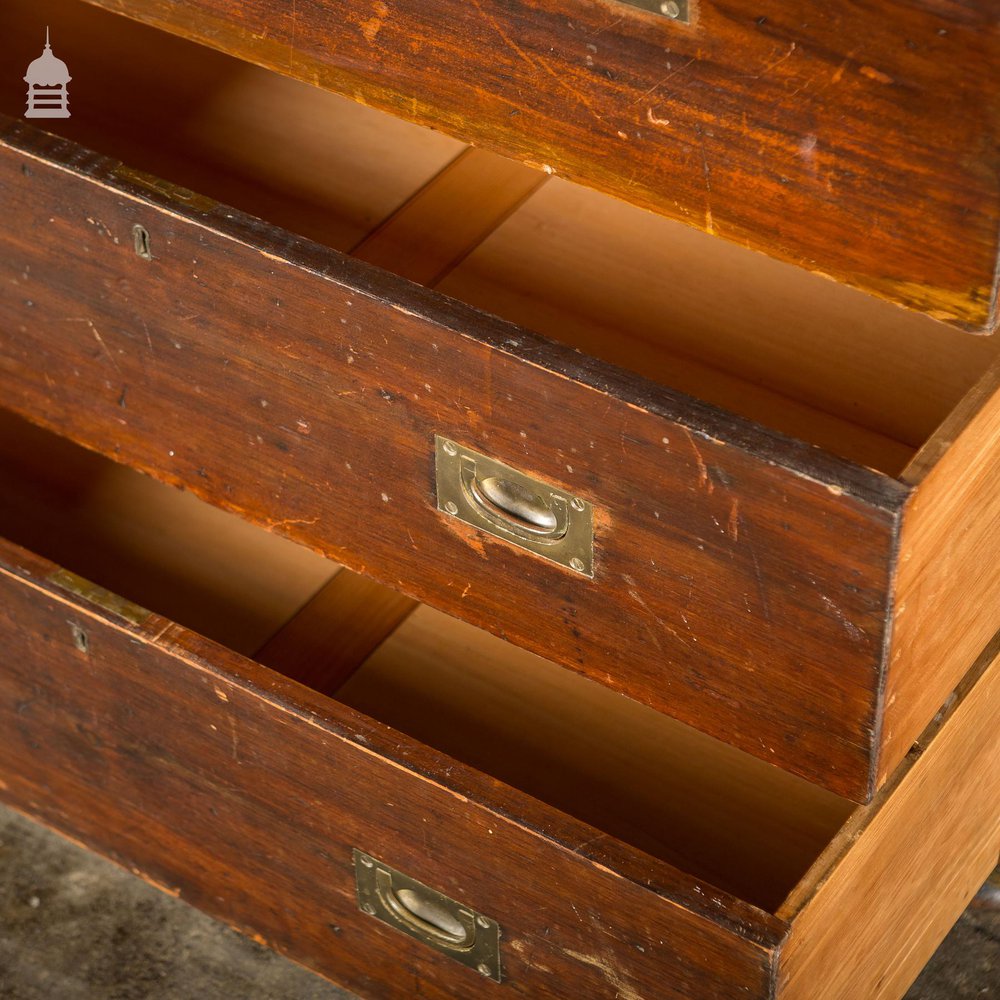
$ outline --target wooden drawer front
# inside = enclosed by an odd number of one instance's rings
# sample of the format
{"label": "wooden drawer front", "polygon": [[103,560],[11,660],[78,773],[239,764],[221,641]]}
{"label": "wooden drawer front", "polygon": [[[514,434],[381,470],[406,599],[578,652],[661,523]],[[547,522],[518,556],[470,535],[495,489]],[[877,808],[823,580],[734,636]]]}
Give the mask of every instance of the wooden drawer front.
{"label": "wooden drawer front", "polygon": [[[821,854],[773,915],[668,865],[225,648],[104,592],[81,587],[51,563],[0,542],[0,777],[0,797],[117,860],[164,889],[234,924],[365,996],[381,998],[478,996],[675,998],[898,999],[996,861],[1000,838],[1000,739],[994,726],[1000,692],[1000,643],[986,653],[943,715],[872,805],[855,808]],[[500,924],[501,983],[497,984],[358,910],[352,854],[358,847]],[[769,853],[783,854],[785,832],[779,828]]]}
{"label": "wooden drawer front", "polygon": [[[757,4],[752,10],[733,0],[691,0],[690,26],[617,2],[446,0],[409,5],[324,0],[295,8],[271,0],[234,4],[226,0],[189,0],[168,4],[139,0],[91,0],[103,6],[327,88],[593,186],[655,211],[979,332],[996,327],[998,233],[997,104],[990,71],[1000,60],[992,4],[921,5],[895,0],[872,5],[815,0]],[[475,78],[475,89],[454,85]]]}
{"label": "wooden drawer front", "polygon": [[[11,122],[0,138],[0,183],[6,211],[0,238],[0,385],[6,405],[60,433],[280,532],[765,759],[856,799],[870,795],[876,761],[892,555],[905,488],[898,482],[636,378],[414,285],[152,179]],[[444,435],[592,502],[595,512],[595,577],[591,581],[438,513],[434,493],[434,434]],[[134,225],[149,233],[151,261],[132,249]]]}
{"label": "wooden drawer front", "polygon": [[[7,546],[0,557],[0,716],[0,792],[3,798],[120,861],[170,892],[224,918],[365,996],[411,998],[418,981],[422,996],[447,998],[496,989],[498,996],[602,997],[627,988],[635,997],[767,997],[776,920],[726,897],[723,921],[667,865],[600,846],[601,835],[283,678],[153,615],[138,628],[45,582],[54,567]],[[500,922],[503,977],[500,986],[360,912],[356,901],[352,849],[358,847]]]}

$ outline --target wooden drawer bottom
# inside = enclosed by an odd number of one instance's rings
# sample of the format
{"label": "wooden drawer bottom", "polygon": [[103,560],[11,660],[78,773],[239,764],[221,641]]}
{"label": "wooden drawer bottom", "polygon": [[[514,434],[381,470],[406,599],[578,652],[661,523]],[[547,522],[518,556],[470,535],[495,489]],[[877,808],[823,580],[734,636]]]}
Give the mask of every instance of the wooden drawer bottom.
{"label": "wooden drawer bottom", "polygon": [[[883,792],[860,808],[523,651],[354,576],[305,550],[21,423],[4,419],[0,465],[0,572],[0,791],[3,798],[362,994],[380,998],[478,996],[680,998],[899,998],[998,858],[1000,647],[995,641]],[[359,909],[355,872],[357,848],[499,926],[500,982]],[[173,617],[142,610],[102,586]]]}

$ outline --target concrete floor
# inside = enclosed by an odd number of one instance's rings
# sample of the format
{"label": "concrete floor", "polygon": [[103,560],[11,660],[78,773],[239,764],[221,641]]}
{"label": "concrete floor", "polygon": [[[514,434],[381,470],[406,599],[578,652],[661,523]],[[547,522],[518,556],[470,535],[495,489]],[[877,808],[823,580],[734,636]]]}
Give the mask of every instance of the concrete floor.
{"label": "concrete floor", "polygon": [[[114,866],[0,806],[0,1000],[350,1000],[351,995],[322,980]],[[957,925],[908,995],[906,1000],[1000,1000],[1000,868]]]}

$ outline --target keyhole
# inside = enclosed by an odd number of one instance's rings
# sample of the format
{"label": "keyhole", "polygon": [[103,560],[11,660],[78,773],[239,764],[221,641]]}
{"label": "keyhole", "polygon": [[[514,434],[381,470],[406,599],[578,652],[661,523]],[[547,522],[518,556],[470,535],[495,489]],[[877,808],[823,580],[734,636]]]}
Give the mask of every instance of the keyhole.
{"label": "keyhole", "polygon": [[152,255],[150,245],[150,239],[148,231],[141,224],[135,224],[132,229],[134,242],[135,253],[140,257],[146,260],[152,260]]}

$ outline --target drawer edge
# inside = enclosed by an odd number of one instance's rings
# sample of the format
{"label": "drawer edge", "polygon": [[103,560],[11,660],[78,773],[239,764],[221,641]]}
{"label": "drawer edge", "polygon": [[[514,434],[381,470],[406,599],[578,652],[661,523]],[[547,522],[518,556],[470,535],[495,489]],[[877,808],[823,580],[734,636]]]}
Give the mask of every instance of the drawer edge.
{"label": "drawer edge", "polygon": [[[778,954],[778,1000],[848,1000],[862,995],[873,1000],[899,1000],[994,867],[1000,854],[1000,734],[995,723],[1000,714],[1000,635],[996,636],[963,681],[947,708],[927,729],[898,771],[869,805],[860,808],[778,912],[791,926]],[[857,961],[845,961],[845,951]]]}
{"label": "drawer edge", "polygon": [[[56,249],[68,232],[82,248],[68,279],[52,274],[52,252],[32,261],[33,300],[0,303],[9,356],[0,376],[10,408],[90,447],[274,530],[647,704],[849,797],[868,797],[894,531],[909,487],[603,365],[472,309],[161,182],[22,124],[10,123],[1,139],[23,228],[41,211],[38,241]],[[471,529],[465,532],[435,509],[432,472],[434,434],[441,434],[594,503],[602,590],[567,578],[567,573]],[[153,260],[144,260],[85,221],[88,215],[127,234],[137,219],[152,230]],[[549,415],[605,412],[597,422],[559,420],[558,436],[539,426],[536,398],[546,398]],[[509,612],[530,593],[553,613],[535,622]],[[47,229],[51,202],[71,197],[55,234]],[[374,516],[346,525],[336,514],[363,504]],[[450,554],[447,574],[422,556],[421,548]],[[613,640],[623,616],[640,624],[624,643]],[[399,355],[380,356],[383,332],[391,334]],[[92,326],[114,345],[110,358],[94,341]],[[465,402],[481,394],[490,419]],[[177,414],[200,413],[201,432]],[[326,310],[327,324],[318,336],[313,317]]]}
{"label": "drawer edge", "polygon": [[[539,166],[718,236],[738,242],[973,332],[988,333],[996,327],[1000,238],[996,167],[986,150],[997,107],[977,68],[997,59],[995,37],[986,11],[925,11],[901,2],[886,3],[876,18],[865,8],[851,7],[837,20],[828,19],[811,3],[788,4],[762,21],[721,0],[702,0],[689,26],[625,5],[563,8],[557,3],[476,3],[473,11],[450,0],[439,0],[425,9],[393,11],[391,22],[346,8],[347,26],[331,27],[329,6],[289,14],[268,3],[236,19],[220,0],[189,0],[168,6],[148,0],[89,0],[138,20]],[[431,66],[413,65],[412,38],[441,38]],[[466,72],[471,59],[481,72],[477,94],[457,94],[451,82]],[[601,37],[600,54],[583,52],[584,36]],[[755,198],[746,198],[746,176],[756,177]],[[943,249],[932,256],[924,250],[930,237]],[[810,95],[807,79],[828,81]],[[960,162],[941,150],[967,150]],[[902,53],[894,42],[900,35],[910,41]],[[672,57],[665,77],[663,51]]]}
{"label": "drawer edge", "polygon": [[[783,924],[771,916],[687,879],[664,864],[615,844],[595,831],[345,709],[333,713],[322,698],[154,615],[141,627],[48,582],[51,564],[1,544],[0,590],[8,594],[0,613],[6,648],[36,642],[45,653],[21,654],[0,671],[0,712],[13,719],[14,738],[0,748],[0,797],[180,897],[258,937],[297,960],[362,992],[373,990],[368,974],[346,956],[371,919],[357,912],[348,843],[392,862],[499,919],[503,928],[512,994],[533,997],[561,962],[572,983],[618,984],[646,997],[663,996],[648,985],[666,974],[686,983],[678,997],[768,996],[766,985]],[[379,931],[374,947],[388,962],[405,958],[430,983],[428,996],[451,997],[477,980],[471,972],[389,931]],[[521,886],[524,858],[583,895],[574,897]],[[26,598],[33,620],[20,619],[22,635],[11,632],[10,608],[17,593]],[[493,857],[454,847],[488,830]],[[399,819],[407,804],[430,822],[426,830]],[[67,620],[89,634],[86,653],[76,646]],[[406,998],[408,988],[384,985],[373,996]],[[552,943],[542,931],[548,921],[554,930]],[[456,856],[473,870],[451,867]],[[336,774],[354,774],[345,787]],[[314,757],[306,768],[302,749]]]}

